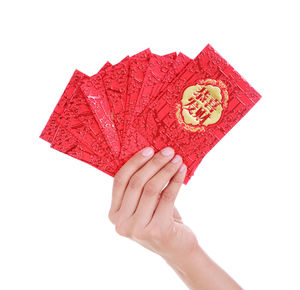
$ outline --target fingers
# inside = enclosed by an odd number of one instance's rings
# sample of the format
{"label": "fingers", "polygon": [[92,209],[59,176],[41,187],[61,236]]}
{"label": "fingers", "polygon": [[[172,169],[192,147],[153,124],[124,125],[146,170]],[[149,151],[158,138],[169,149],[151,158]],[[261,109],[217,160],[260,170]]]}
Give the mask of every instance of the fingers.
{"label": "fingers", "polygon": [[177,155],[159,171],[145,184],[142,195],[135,213],[135,217],[145,226],[149,223],[152,217],[156,207],[161,192],[166,185],[174,175],[182,164],[182,160],[181,156]]}
{"label": "fingers", "polygon": [[185,164],[182,164],[180,168],[177,172],[172,178],[169,183],[166,187],[162,192],[159,201],[152,219],[152,221],[157,222],[157,221],[162,222],[166,221],[173,217],[174,211],[174,204],[180,188],[184,180],[186,173],[187,168]]}
{"label": "fingers", "polygon": [[181,185],[184,180],[186,172],[186,166],[182,164],[182,158],[177,155],[174,158],[174,150],[169,147],[165,148],[153,156],[154,152],[152,148],[148,147],[137,153],[122,166],[115,176],[113,187],[112,201],[109,216],[112,222],[123,229],[132,223],[137,224],[144,227],[154,220],[161,222],[165,220],[171,221],[176,215],[176,210],[174,213],[174,203]]}
{"label": "fingers", "polygon": [[111,206],[109,214],[110,218],[116,211],[118,211],[121,205],[124,193],[128,183],[132,175],[141,167],[153,156],[154,152],[153,148],[147,147],[137,153],[126,162],[119,170],[116,174],[114,178],[112,194]]}
{"label": "fingers", "polygon": [[131,216],[135,211],[137,207],[144,187],[148,180],[154,175],[170,161],[174,155],[174,151],[171,147],[167,147],[162,150],[154,155],[152,159],[151,159],[131,177],[128,183],[122,202],[119,213],[123,218],[127,218]]}

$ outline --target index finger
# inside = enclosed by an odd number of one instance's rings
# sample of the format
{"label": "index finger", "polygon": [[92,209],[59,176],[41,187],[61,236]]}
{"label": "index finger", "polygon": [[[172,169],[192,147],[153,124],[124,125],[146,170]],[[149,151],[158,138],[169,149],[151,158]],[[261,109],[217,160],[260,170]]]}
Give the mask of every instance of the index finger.
{"label": "index finger", "polygon": [[154,151],[152,147],[146,147],[132,156],[119,170],[116,174],[114,178],[112,194],[111,206],[110,213],[114,213],[118,211],[121,205],[124,193],[128,183],[132,175],[150,159],[154,155]]}

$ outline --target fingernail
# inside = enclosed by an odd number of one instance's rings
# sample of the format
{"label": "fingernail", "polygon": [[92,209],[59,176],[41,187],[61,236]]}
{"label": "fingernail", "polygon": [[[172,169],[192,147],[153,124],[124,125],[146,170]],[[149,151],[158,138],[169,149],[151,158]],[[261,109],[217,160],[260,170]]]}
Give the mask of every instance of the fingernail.
{"label": "fingernail", "polygon": [[161,152],[164,156],[168,156],[172,155],[174,151],[173,150],[172,148],[168,147],[164,148]]}
{"label": "fingernail", "polygon": [[182,164],[179,170],[179,172],[182,172],[186,170],[186,165],[184,164]]}
{"label": "fingernail", "polygon": [[149,147],[147,147],[142,150],[142,154],[144,157],[148,157],[152,155],[154,152],[153,148]]}
{"label": "fingernail", "polygon": [[181,156],[177,155],[172,159],[171,163],[172,162],[173,163],[177,163],[181,160]]}

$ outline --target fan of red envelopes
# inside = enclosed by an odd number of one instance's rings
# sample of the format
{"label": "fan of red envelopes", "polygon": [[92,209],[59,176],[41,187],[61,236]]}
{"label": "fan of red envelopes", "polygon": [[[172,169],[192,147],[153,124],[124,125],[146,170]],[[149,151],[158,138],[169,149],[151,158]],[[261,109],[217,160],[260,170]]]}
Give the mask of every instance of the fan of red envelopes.
{"label": "fan of red envelopes", "polygon": [[136,152],[147,146],[151,146],[157,151],[167,146],[174,148],[175,152],[183,157],[183,161],[187,166],[187,174],[183,183],[187,184],[202,159],[210,150],[254,105],[262,97],[208,44],[193,61],[182,53],[173,53],[161,56],[153,53],[148,49],[130,57],[128,56],[114,66],[107,62],[98,73],[90,77],[76,70],[54,110],[40,137],[51,143],[51,147],[66,154],[88,163],[113,177],[121,166]]}

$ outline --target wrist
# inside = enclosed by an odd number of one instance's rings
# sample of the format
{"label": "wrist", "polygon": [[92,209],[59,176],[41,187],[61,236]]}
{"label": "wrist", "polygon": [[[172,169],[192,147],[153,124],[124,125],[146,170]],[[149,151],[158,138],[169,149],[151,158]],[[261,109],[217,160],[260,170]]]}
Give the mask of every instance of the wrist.
{"label": "wrist", "polygon": [[225,272],[216,264],[214,263],[198,244],[189,252],[185,255],[175,257],[171,258],[165,260],[174,270],[189,288],[193,290],[196,289],[220,289],[241,290],[242,288]]}
{"label": "wrist", "polygon": [[194,267],[196,263],[197,264],[205,263],[205,259],[208,258],[204,251],[203,250],[198,243],[195,243],[195,244],[192,248],[185,252],[181,253],[177,253],[174,255],[166,257],[163,257],[164,259],[174,270],[179,271],[183,273],[188,271],[188,269]]}

